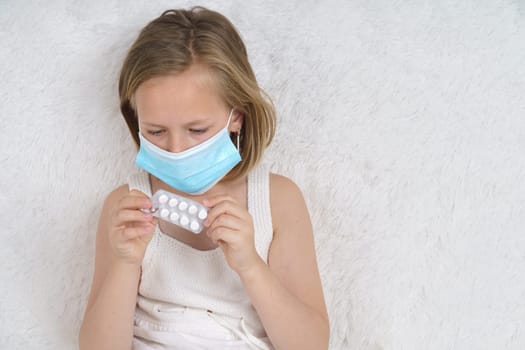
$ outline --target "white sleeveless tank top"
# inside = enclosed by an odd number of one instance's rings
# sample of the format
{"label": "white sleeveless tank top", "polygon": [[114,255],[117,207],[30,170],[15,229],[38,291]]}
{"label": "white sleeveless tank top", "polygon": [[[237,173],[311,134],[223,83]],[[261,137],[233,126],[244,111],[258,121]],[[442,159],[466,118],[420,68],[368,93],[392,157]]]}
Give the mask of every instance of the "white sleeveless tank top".
{"label": "white sleeveless tank top", "polygon": [[[266,338],[266,333],[237,273],[230,268],[220,248],[204,251],[198,250],[163,233],[157,224],[153,237],[146,250],[142,265],[142,272],[139,286],[136,315],[144,316],[162,328],[162,317],[156,315],[155,310],[185,308],[200,310],[233,319],[241,319],[251,334],[258,338]],[[264,164],[258,164],[247,176],[247,196],[248,210],[253,219],[255,248],[264,261],[268,262],[268,252],[273,236],[269,189],[269,168]],[[129,190],[136,189],[151,197],[151,185],[146,171],[140,170],[128,179]],[[135,319],[135,328],[140,327]]]}

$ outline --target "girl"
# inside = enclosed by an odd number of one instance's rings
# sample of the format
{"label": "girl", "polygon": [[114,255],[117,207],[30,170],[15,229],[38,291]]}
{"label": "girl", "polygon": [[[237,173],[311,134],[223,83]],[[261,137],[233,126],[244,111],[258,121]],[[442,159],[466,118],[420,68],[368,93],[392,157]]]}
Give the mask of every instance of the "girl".
{"label": "girl", "polygon": [[[275,110],[257,83],[247,57],[245,46],[232,24],[222,14],[200,7],[187,10],[168,10],[143,29],[127,54],[120,74],[119,89],[122,113],[139,150],[137,157],[138,172],[106,197],[98,226],[94,276],[79,339],[81,349],[314,349],[328,348],[329,326],[316,259],[311,223],[303,197],[297,186],[285,177],[271,173],[261,160],[265,149],[271,142],[275,129]],[[203,230],[199,235],[154,217],[145,210],[152,207],[151,196],[160,188],[199,202],[210,209]]]}

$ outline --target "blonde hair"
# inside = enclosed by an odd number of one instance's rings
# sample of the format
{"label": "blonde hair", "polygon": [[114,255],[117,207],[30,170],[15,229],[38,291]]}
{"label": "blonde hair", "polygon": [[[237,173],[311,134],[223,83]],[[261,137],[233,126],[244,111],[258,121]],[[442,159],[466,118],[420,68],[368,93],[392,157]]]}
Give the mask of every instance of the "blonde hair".
{"label": "blonde hair", "polygon": [[180,9],[167,11],[144,27],[126,55],[120,74],[119,83],[120,109],[137,146],[140,147],[138,120],[133,96],[140,84],[154,77],[182,72],[195,63],[204,64],[211,72],[223,100],[230,106],[234,107],[244,115],[240,136],[240,150],[242,161],[224,178],[230,180],[238,178],[248,173],[261,159],[265,149],[269,146],[275,134],[276,120],[274,105],[266,93],[259,87],[248,59],[246,48],[240,36],[230,21],[220,13],[201,7],[194,7],[188,10]]}

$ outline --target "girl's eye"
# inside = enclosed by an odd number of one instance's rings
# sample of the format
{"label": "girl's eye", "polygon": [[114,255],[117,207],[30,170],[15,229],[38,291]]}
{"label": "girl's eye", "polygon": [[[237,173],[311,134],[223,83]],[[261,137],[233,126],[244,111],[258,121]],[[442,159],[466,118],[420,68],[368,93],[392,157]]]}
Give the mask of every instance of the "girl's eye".
{"label": "girl's eye", "polygon": [[149,134],[153,136],[157,136],[163,133],[165,131],[163,130],[151,130],[153,131],[148,131]]}
{"label": "girl's eye", "polygon": [[203,129],[189,129],[189,131],[193,133],[200,134],[204,133],[209,129],[205,128]]}

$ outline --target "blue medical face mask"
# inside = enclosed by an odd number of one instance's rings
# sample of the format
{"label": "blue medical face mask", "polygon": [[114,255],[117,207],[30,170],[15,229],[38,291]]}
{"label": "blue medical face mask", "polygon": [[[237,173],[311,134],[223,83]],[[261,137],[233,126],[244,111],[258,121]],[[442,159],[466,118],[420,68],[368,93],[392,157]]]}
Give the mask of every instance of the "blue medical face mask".
{"label": "blue medical face mask", "polygon": [[240,153],[231,140],[228,129],[233,112],[233,108],[230,113],[226,127],[221,130],[209,139],[195,146],[184,151],[175,153],[164,150],[151,143],[139,132],[140,148],[136,158],[136,165],[143,169],[177,190],[193,195],[198,195],[207,191],[217,183],[237,164],[241,161]]}

